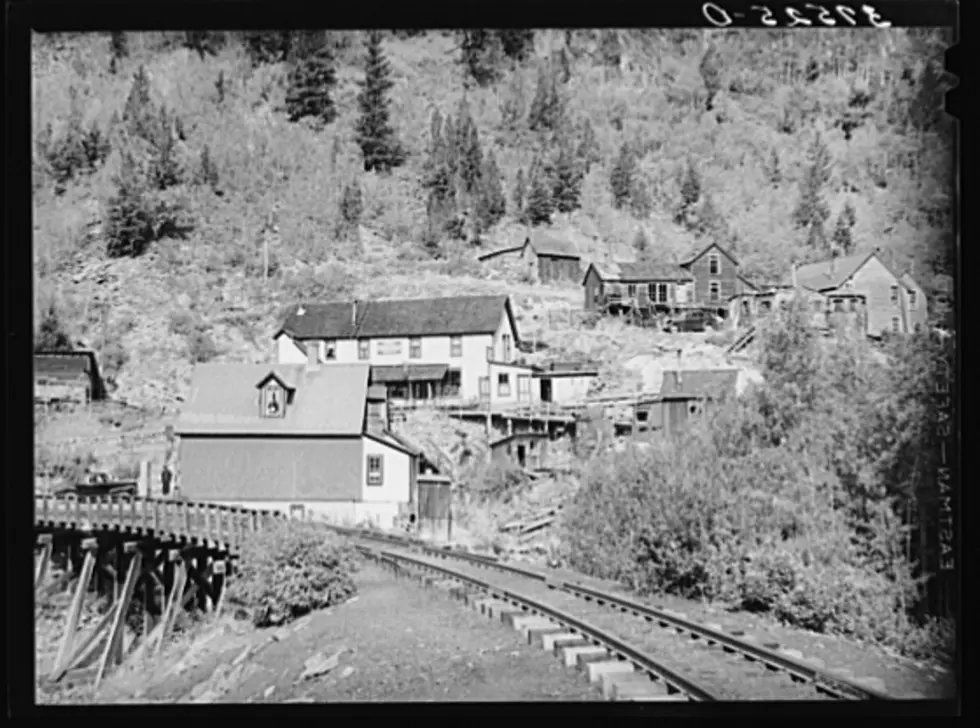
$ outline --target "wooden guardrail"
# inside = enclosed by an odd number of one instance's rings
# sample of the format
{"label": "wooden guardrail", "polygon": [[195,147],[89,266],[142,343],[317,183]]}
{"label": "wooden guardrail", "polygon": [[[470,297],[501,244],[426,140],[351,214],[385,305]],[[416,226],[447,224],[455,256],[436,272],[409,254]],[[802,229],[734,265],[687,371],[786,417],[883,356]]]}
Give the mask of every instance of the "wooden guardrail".
{"label": "wooden guardrail", "polygon": [[192,502],[136,497],[91,497],[35,495],[35,525],[73,528],[84,531],[107,530],[142,535],[183,539],[213,548],[232,551],[237,551],[248,534],[258,531],[287,516],[275,511],[247,509],[202,502]]}

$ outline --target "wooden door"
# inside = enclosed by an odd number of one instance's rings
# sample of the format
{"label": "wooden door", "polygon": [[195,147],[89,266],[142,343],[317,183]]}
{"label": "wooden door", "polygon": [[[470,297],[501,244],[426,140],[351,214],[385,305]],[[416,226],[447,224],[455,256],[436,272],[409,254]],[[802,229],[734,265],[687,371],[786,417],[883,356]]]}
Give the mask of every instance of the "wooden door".
{"label": "wooden door", "polygon": [[479,398],[481,402],[489,402],[490,398],[490,376],[479,377]]}
{"label": "wooden door", "polygon": [[518,402],[529,402],[531,398],[530,393],[530,383],[531,377],[528,375],[518,375]]}

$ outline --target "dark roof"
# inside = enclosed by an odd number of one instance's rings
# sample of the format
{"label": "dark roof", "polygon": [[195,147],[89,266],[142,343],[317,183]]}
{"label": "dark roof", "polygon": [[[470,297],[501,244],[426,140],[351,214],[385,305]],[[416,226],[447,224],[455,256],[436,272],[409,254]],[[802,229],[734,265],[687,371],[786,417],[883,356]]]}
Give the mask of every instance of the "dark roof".
{"label": "dark roof", "polygon": [[365,436],[378,442],[382,443],[411,455],[416,456],[420,455],[421,451],[403,440],[403,438],[399,437],[392,432],[385,430],[378,432],[364,432]]}
{"label": "dark roof", "polygon": [[[197,365],[193,370],[190,393],[182,409],[176,429],[177,434],[220,434],[352,436],[362,434],[367,395],[369,364],[319,364],[315,369],[299,364],[275,364],[210,363]],[[257,384],[272,372],[281,380],[295,387],[296,392],[283,417],[269,418],[260,415]]]}
{"label": "dark roof", "polygon": [[277,334],[286,333],[295,339],[337,339],[476,334],[496,333],[502,312],[506,311],[516,332],[516,326],[508,297],[500,295],[483,295],[391,300],[356,301],[356,325],[353,321],[355,302],[331,302],[315,304],[297,304],[290,307]]}
{"label": "dark roof", "polygon": [[[876,250],[869,253],[833,258],[798,266],[796,270],[796,279],[797,285],[816,291],[822,291],[839,288],[854,275],[871,259],[875,258],[897,279],[908,289],[908,284],[884,262]],[[788,281],[792,283],[792,272]]]}
{"label": "dark roof", "polygon": [[105,391],[95,352],[85,349],[72,351],[38,351],[34,353],[34,375],[47,378],[67,380],[72,380],[84,376],[90,378],[92,387],[91,398],[98,401],[105,397]]}
{"label": "dark roof", "polygon": [[368,386],[367,395],[368,399],[372,401],[387,400],[387,390],[384,386],[377,384],[372,384]]}
{"label": "dark roof", "polygon": [[449,367],[445,364],[430,364],[408,365],[371,366],[371,382],[374,384],[402,382],[431,381],[441,381],[445,376]]}
{"label": "dark roof", "polygon": [[510,253],[515,253],[521,251],[525,245],[523,244],[515,246],[507,247],[498,249],[481,254],[478,258],[479,261],[484,262],[498,256]]}
{"label": "dark roof", "polygon": [[694,256],[680,264],[684,268],[688,267],[699,259],[713,248],[716,248],[738,266],[739,263],[732,253],[718,243],[710,243],[710,244],[695,254]]}
{"label": "dark roof", "polygon": [[660,394],[664,396],[687,394],[698,396],[707,396],[723,394],[735,391],[738,375],[738,369],[719,369],[715,370],[682,370],[680,384],[677,380],[678,371],[665,371]]}
{"label": "dark roof", "polygon": [[548,438],[548,434],[543,432],[525,431],[527,432],[520,432],[505,436],[490,443],[490,448],[493,449],[512,441],[516,439],[543,439]]}
{"label": "dark roof", "polygon": [[525,244],[530,246],[536,254],[552,257],[560,257],[580,259],[580,254],[574,243],[541,230],[534,230],[526,240]]}
{"label": "dark roof", "polygon": [[687,281],[693,280],[692,274],[676,265],[649,261],[630,263],[624,262],[601,264],[593,263],[589,268],[594,268],[602,280],[615,282]]}

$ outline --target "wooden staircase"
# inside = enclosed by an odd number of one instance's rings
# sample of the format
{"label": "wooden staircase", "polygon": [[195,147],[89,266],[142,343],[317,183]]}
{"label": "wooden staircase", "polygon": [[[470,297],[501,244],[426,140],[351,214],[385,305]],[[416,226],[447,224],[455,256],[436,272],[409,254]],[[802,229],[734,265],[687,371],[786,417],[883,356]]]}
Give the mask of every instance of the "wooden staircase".
{"label": "wooden staircase", "polygon": [[741,352],[751,344],[755,339],[757,331],[755,326],[753,325],[737,337],[735,341],[726,349],[726,354],[733,354]]}

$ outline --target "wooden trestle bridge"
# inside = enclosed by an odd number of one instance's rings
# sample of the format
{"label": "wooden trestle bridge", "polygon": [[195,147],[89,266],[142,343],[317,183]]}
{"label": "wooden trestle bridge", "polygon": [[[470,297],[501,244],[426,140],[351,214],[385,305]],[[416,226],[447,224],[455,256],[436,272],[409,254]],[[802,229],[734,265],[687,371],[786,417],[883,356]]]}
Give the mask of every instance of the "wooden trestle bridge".
{"label": "wooden trestle bridge", "polygon": [[[124,628],[136,594],[143,610],[142,632],[134,642],[137,652],[159,651],[180,609],[197,609],[217,615],[221,609],[224,585],[245,538],[287,516],[283,514],[203,503],[144,498],[92,498],[35,496],[35,530],[37,537],[35,568],[35,589],[37,596],[75,587],[55,661],[47,677],[55,682],[71,671],[89,666],[98,658],[94,681],[97,687],[111,665],[121,663],[127,647]],[[86,635],[77,634],[84,599],[90,590],[107,599],[111,605],[94,629]],[[52,560],[64,565],[64,574],[52,584],[46,578]]]}

